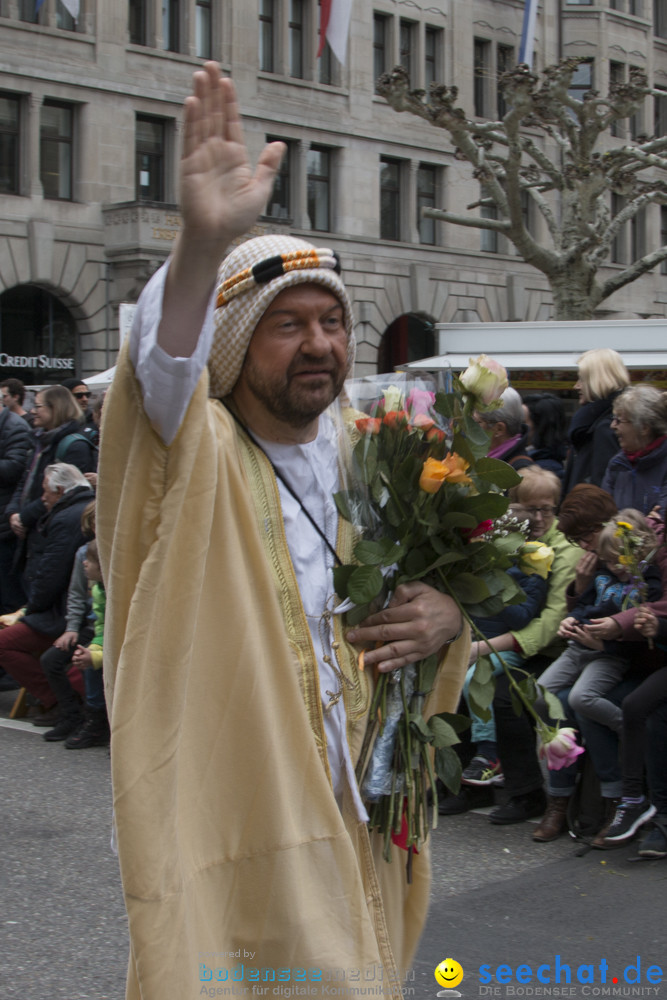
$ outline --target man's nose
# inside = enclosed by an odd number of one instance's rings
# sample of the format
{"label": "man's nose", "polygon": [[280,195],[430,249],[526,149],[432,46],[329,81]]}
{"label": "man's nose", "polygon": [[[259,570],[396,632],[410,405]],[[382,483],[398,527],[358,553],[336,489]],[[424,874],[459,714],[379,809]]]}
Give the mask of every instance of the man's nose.
{"label": "man's nose", "polygon": [[331,352],[331,339],[327,334],[322,324],[319,320],[313,320],[307,324],[301,346],[302,353],[311,354],[325,355]]}

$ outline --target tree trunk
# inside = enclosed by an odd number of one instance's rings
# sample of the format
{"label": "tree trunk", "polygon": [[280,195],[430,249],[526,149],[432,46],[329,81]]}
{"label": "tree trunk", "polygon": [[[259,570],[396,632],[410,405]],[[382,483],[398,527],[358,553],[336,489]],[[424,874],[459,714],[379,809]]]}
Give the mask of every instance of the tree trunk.
{"label": "tree trunk", "polygon": [[564,272],[556,275],[548,276],[553,298],[553,319],[564,321],[591,320],[601,298],[600,289],[591,274],[571,268]]}

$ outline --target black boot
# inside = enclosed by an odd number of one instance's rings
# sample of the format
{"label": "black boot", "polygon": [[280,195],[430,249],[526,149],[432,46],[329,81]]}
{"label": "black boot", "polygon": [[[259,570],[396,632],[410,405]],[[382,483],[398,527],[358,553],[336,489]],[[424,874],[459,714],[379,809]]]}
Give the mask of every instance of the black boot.
{"label": "black boot", "polygon": [[79,711],[61,715],[54,727],[43,734],[43,739],[50,742],[63,741],[69,736],[81,727],[84,719],[83,714]]}
{"label": "black boot", "polygon": [[82,725],[65,740],[65,748],[70,749],[82,749],[91,747],[108,745],[110,738],[110,733],[106,709],[98,709],[86,708],[86,718]]}

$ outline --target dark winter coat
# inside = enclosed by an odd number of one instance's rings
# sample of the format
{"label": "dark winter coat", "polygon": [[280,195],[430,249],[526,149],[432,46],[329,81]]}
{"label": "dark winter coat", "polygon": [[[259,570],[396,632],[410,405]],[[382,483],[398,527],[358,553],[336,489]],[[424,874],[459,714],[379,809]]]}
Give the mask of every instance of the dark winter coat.
{"label": "dark winter coat", "polygon": [[0,538],[13,537],[8,519],[4,515],[4,509],[11,500],[14,491],[25,470],[27,456],[31,448],[32,438],[29,426],[22,418],[5,408],[0,413]]}
{"label": "dark winter coat", "polygon": [[667,439],[658,446],[631,463],[624,451],[618,451],[609,462],[601,487],[612,496],[619,510],[627,507],[636,509],[647,515],[656,504],[663,511],[667,503]]}
{"label": "dark winter coat", "polygon": [[[29,533],[45,513],[45,509],[41,499],[43,488],[43,475],[47,466],[57,461],[74,465],[83,473],[96,472],[98,451],[94,443],[83,436],[84,428],[80,421],[72,420],[37,437],[33,453],[29,459],[22,478],[6,508],[5,515],[7,520],[12,513],[19,513],[24,526]],[[78,435],[63,447],[62,443],[67,436]]]}
{"label": "dark winter coat", "polygon": [[81,528],[81,518],[84,508],[94,499],[94,491],[88,486],[79,486],[65,493],[49,512],[44,514],[31,538],[25,574],[25,584],[28,597],[25,616],[23,622],[38,631],[55,638],[62,634],[67,627],[65,618],[67,594],[76,551],[86,541]]}
{"label": "dark winter coat", "polygon": [[572,419],[569,432],[571,447],[566,464],[563,488],[563,498],[567,495],[574,486],[580,483],[586,483],[600,486],[610,459],[618,450],[618,440],[611,426],[614,401],[620,393],[616,392],[604,399],[583,404],[575,413]]}

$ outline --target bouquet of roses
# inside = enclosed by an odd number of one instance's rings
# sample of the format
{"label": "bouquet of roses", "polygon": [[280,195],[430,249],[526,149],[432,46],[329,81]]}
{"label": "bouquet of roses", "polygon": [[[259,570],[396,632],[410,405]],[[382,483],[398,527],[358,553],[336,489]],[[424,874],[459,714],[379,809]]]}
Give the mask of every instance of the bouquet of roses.
{"label": "bouquet of roses", "polygon": [[[521,479],[505,462],[488,458],[489,437],[475,419],[475,412],[493,409],[507,384],[506,371],[496,362],[482,355],[459,377],[450,374],[449,390],[435,393],[394,376],[381,397],[374,400],[356,421],[359,437],[353,449],[347,487],[334,497],[341,515],[358,527],[361,537],[354,550],[355,563],[334,569],[334,586],[353,625],[387,602],[398,584],[419,579],[452,596],[466,618],[495,615],[507,604],[523,600],[524,594],[506,570],[523,556],[536,572],[544,569],[544,554],[538,556],[539,543],[527,543],[522,532],[493,531],[493,524],[506,513],[509,502],[504,492]],[[386,858],[394,836],[410,851],[417,849],[428,833],[428,790],[433,798],[433,825],[437,819],[436,772],[448,788],[459,790],[460,762],[452,746],[459,741],[457,732],[469,724],[466,718],[445,713],[426,719],[423,713],[425,698],[434,685],[438,666],[436,655],[377,679],[369,725],[356,776],[370,813],[370,824],[384,833]],[[489,705],[494,693],[491,678],[477,689],[477,698]]]}

